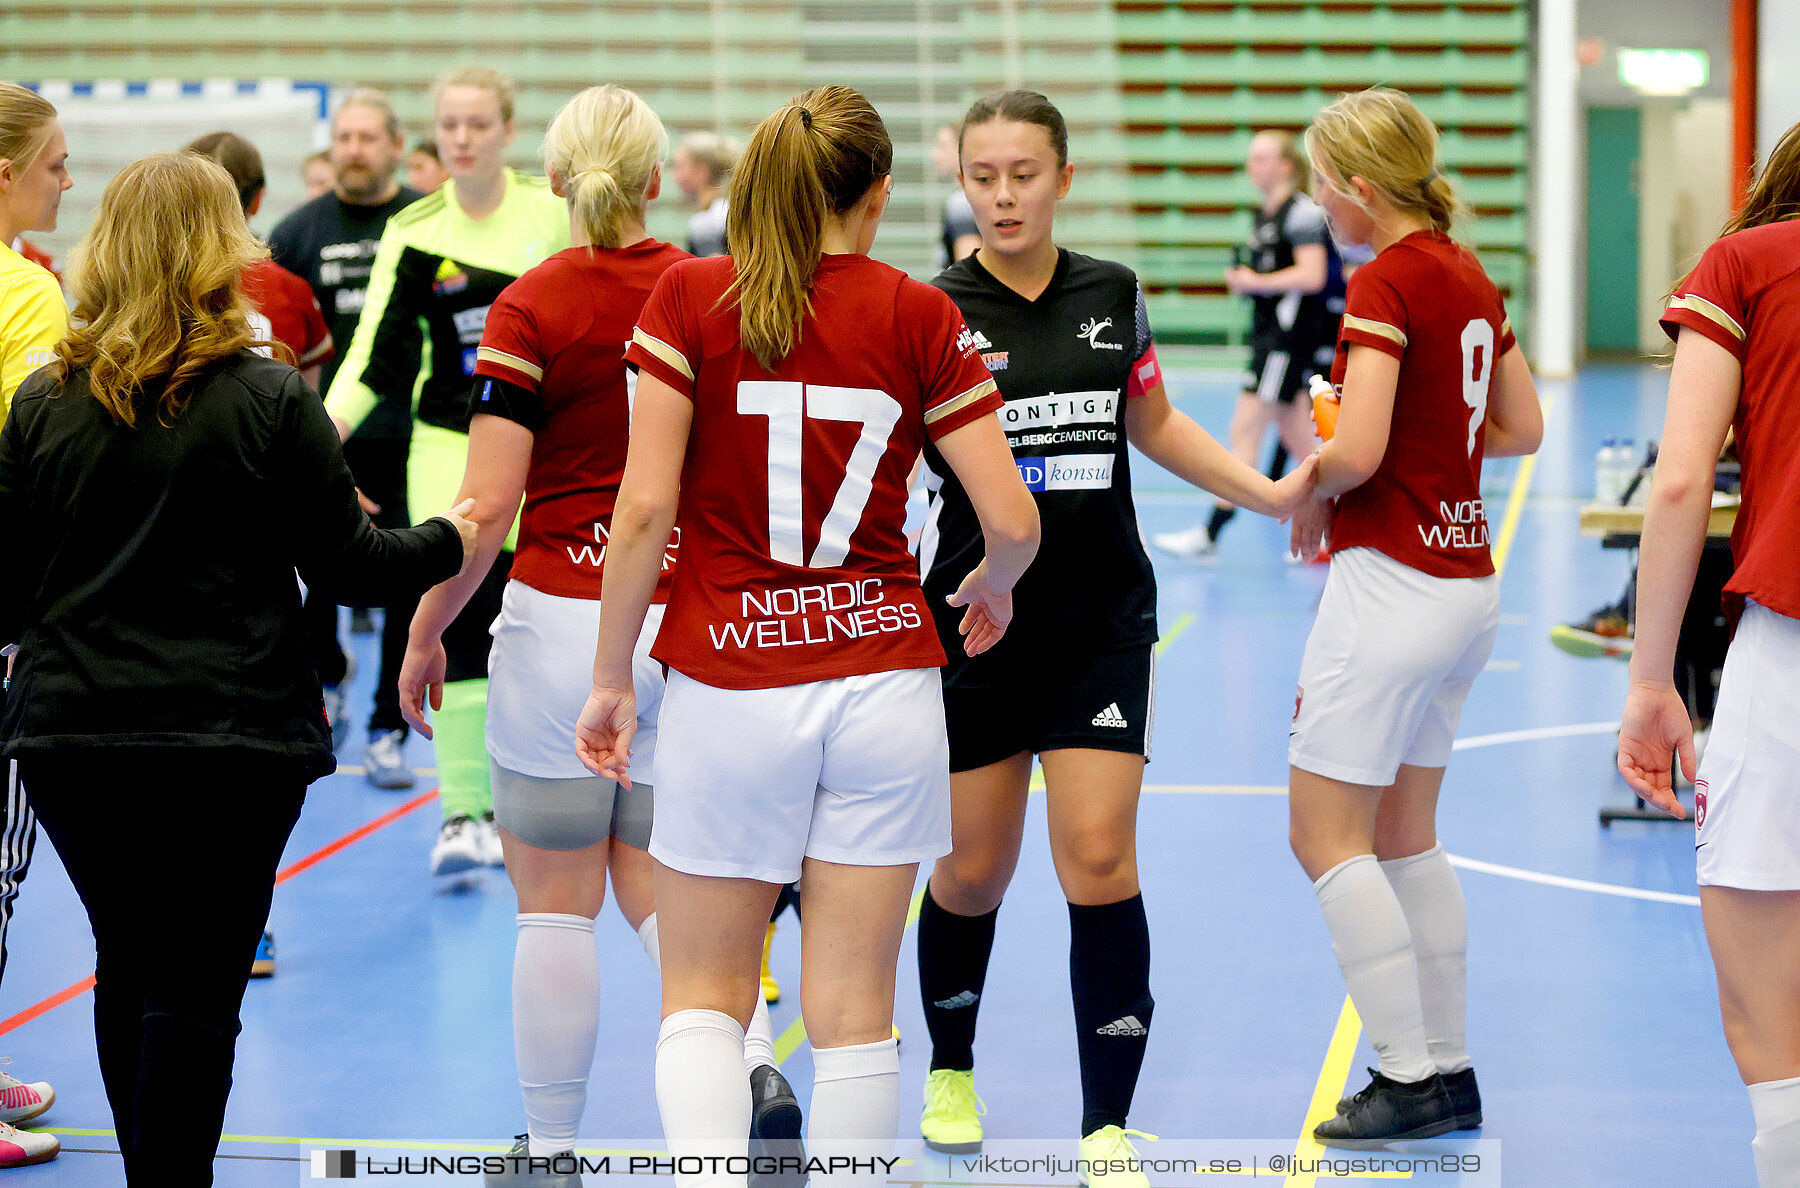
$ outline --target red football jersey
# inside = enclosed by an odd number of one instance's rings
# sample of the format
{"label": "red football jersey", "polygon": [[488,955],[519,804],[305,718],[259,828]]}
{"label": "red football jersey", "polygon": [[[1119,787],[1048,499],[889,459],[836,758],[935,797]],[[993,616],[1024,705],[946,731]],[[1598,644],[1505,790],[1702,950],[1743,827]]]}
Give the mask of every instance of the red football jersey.
{"label": "red football jersey", "polygon": [[[525,425],[534,435],[512,576],[546,594],[599,600],[612,516],[627,454],[631,395],[636,381],[625,365],[625,351],[642,308],[663,271],[690,254],[661,241],[647,240],[616,250],[573,248],[556,253],[509,285],[489,310],[476,359],[473,413],[500,415]],[[656,601],[666,601],[679,531],[666,552]]]}
{"label": "red football jersey", "polygon": [[1792,346],[1800,337],[1800,222],[1786,220],[1737,232],[1714,243],[1670,301],[1661,323],[1671,337],[1692,329],[1730,350],[1742,366],[1741,388],[1733,425],[1742,474],[1742,499],[1732,536],[1734,572],[1726,587],[1727,604],[1738,614],[1745,596],[1787,617],[1800,618],[1800,403],[1800,359]]}
{"label": "red football jersey", "polygon": [[302,370],[327,361],[334,354],[334,347],[317,300],[310,286],[300,277],[265,258],[252,264],[241,274],[244,294],[254,308],[252,327],[288,347],[293,352],[294,366]]}
{"label": "red football jersey", "polygon": [[1356,270],[1349,283],[1332,378],[1341,391],[1351,344],[1373,347],[1401,360],[1386,452],[1374,476],[1340,497],[1329,536],[1332,551],[1365,545],[1429,575],[1449,578],[1493,575],[1489,524],[1479,489],[1487,401],[1496,361],[1516,345],[1501,296],[1472,253],[1442,233],[1423,231],[1408,235]]}
{"label": "red football jersey", "polygon": [[740,346],[736,301],[721,301],[735,274],[730,256],[685,261],[664,273],[638,324],[626,359],[695,402],[680,495],[683,560],[653,656],[693,679],[722,688],[769,688],[900,669],[939,667],[945,662],[903,531],[909,474],[926,443],[998,410],[1003,403],[958,310],[944,293],[862,255],[826,255],[819,264],[796,346],[771,374]]}

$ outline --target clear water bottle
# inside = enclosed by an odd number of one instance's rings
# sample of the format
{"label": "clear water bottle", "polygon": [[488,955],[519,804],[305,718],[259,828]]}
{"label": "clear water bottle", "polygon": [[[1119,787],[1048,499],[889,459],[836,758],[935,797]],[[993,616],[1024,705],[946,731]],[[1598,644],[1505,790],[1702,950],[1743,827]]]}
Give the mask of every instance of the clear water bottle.
{"label": "clear water bottle", "polygon": [[1608,506],[1615,505],[1621,492],[1617,479],[1618,470],[1616,460],[1618,448],[1616,438],[1605,437],[1595,457],[1595,504]]}

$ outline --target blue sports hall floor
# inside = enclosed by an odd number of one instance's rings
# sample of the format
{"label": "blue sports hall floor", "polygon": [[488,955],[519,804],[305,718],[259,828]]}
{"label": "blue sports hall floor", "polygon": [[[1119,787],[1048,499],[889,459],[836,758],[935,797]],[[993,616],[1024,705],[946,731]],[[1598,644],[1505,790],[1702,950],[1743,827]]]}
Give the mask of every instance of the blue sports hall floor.
{"label": "blue sports hall floor", "polygon": [[[1577,534],[1578,507],[1593,490],[1593,453],[1603,435],[1658,436],[1667,375],[1644,366],[1594,366],[1572,383],[1543,383],[1548,433],[1535,463],[1490,463],[1484,491],[1503,562],[1502,623],[1492,662],[1470,697],[1445,787],[1440,833],[1459,863],[1471,917],[1469,1040],[1486,1098],[1481,1146],[1437,1140],[1412,1153],[1480,1152],[1482,1171],[1457,1175],[1415,1168],[1380,1179],[1519,1186],[1751,1185],[1751,1114],[1723,1042],[1695,891],[1690,825],[1596,822],[1598,808],[1630,799],[1613,766],[1613,731],[1627,682],[1622,663],[1568,658],[1548,644],[1547,630],[1619,595],[1629,559]],[[1286,735],[1299,659],[1327,571],[1282,562],[1285,528],[1244,515],[1226,531],[1214,564],[1157,558],[1163,635],[1154,748],[1141,810],[1141,869],[1153,933],[1157,1012],[1132,1124],[1164,1138],[1145,1155],[1226,1147],[1256,1155],[1261,1181],[1311,1186],[1316,1148],[1300,1136],[1373,1059],[1347,1003],[1315,901],[1286,844]],[[512,1065],[509,1003],[515,900],[502,871],[434,884],[425,864],[439,818],[428,775],[413,793],[380,792],[351,767],[314,786],[275,899],[280,972],[250,986],[216,1183],[233,1188],[313,1183],[312,1151],[349,1148],[382,1159],[504,1150],[524,1123]],[[124,1178],[95,1062],[90,1010],[91,936],[53,850],[42,843],[12,926],[0,1045],[20,1077],[53,1081],[59,1101],[41,1123],[61,1135],[65,1151],[55,1163],[0,1174],[22,1188],[115,1188]],[[1024,859],[1002,914],[976,1054],[988,1132],[1071,1158],[1080,1109],[1066,971],[1066,925],[1036,796]],[[582,1143],[598,1151],[655,1142],[660,1132],[651,1086],[658,990],[635,938],[609,905],[598,927],[604,1015]],[[773,1011],[788,1075],[806,1097],[812,1066],[798,1027],[798,930],[788,915],[775,941],[774,968],[788,993]],[[928,1056],[910,946],[901,961],[902,1130],[914,1121]],[[1211,504],[1140,458],[1134,474],[1146,533],[1187,526]],[[145,804],[144,880],[153,885],[158,863],[206,860],[182,849],[182,818],[204,804]],[[1224,374],[1176,374],[1176,402],[1219,436],[1228,424],[1236,384]],[[360,724],[374,677],[373,636],[351,636],[361,660],[352,706]],[[168,929],[205,927],[201,905],[169,904]],[[947,1169],[919,1164],[903,1180],[946,1181]],[[1238,1182],[1223,1176],[1152,1178],[1155,1184]],[[419,1176],[395,1183],[475,1183],[478,1177]],[[430,743],[414,739],[411,759],[429,769]],[[1296,1161],[1287,1175],[1269,1171],[1271,1156]],[[360,731],[342,753],[350,765],[362,752]]]}

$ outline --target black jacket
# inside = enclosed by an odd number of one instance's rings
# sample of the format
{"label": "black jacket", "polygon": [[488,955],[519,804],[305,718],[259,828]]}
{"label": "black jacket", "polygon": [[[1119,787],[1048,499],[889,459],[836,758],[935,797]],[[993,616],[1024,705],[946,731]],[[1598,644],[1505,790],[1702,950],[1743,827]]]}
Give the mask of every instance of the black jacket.
{"label": "black jacket", "polygon": [[293,757],[313,779],[335,769],[319,682],[309,657],[296,575],[336,600],[382,605],[455,575],[463,555],[454,525],[439,517],[400,532],[374,529],[358,506],[336,434],[319,400],[292,367],[246,352],[217,363],[171,426],[157,420],[158,384],[140,398],[135,429],[118,425],[90,393],[85,371],[64,383],[48,368],[33,375],[18,390],[0,439],[0,638],[21,645],[0,725],[0,755],[57,747],[223,746],[252,748]]}

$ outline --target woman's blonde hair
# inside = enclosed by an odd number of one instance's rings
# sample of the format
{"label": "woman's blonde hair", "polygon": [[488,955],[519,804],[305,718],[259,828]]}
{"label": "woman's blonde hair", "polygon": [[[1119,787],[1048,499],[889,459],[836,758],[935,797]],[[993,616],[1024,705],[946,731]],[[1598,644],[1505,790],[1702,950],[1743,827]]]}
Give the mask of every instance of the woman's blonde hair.
{"label": "woman's blonde hair", "polygon": [[1322,180],[1359,206],[1363,205],[1350,184],[1350,178],[1361,177],[1399,211],[1422,213],[1437,230],[1448,233],[1467,213],[1444,174],[1438,154],[1438,131],[1404,92],[1378,87],[1343,95],[1317,114],[1304,135],[1308,157],[1324,176]]}
{"label": "woman's blonde hair", "polygon": [[52,104],[34,91],[14,83],[0,82],[0,158],[9,160],[16,173],[28,169],[47,144],[51,136],[51,125],[58,113]]}
{"label": "woman's blonde hair", "polygon": [[740,339],[766,370],[771,370],[798,345],[801,316],[810,309],[809,291],[820,258],[825,219],[848,212],[892,169],[892,142],[879,114],[858,91],[846,86],[826,86],[804,92],[764,119],[754,132],[733,176],[727,216],[727,241],[732,245],[736,276],[726,297],[734,293],[740,310]]}
{"label": "woman's blonde hair", "polygon": [[515,85],[507,76],[491,68],[478,66],[461,67],[442,76],[434,84],[431,97],[434,111],[444,92],[450,87],[463,86],[480,88],[492,92],[497,98],[503,123],[512,123],[514,116],[516,92]]}
{"label": "woman's blonde hair", "polygon": [[667,135],[659,119],[643,100],[630,90],[610,84],[588,88],[570,99],[550,122],[542,148],[542,161],[562,178],[567,199],[590,244],[603,248],[619,248],[626,226],[643,215],[646,189],[667,149]]}
{"label": "woman's blonde hair", "polygon": [[56,348],[57,365],[65,382],[80,368],[88,371],[91,392],[120,424],[135,426],[138,397],[157,381],[164,381],[155,405],[158,420],[167,424],[185,409],[196,380],[212,363],[251,347],[271,345],[252,330],[239,278],[245,267],[269,254],[249,233],[232,179],[219,164],[194,152],[157,153],[128,165],[106,184],[91,226],[71,253],[69,276],[74,328]]}

